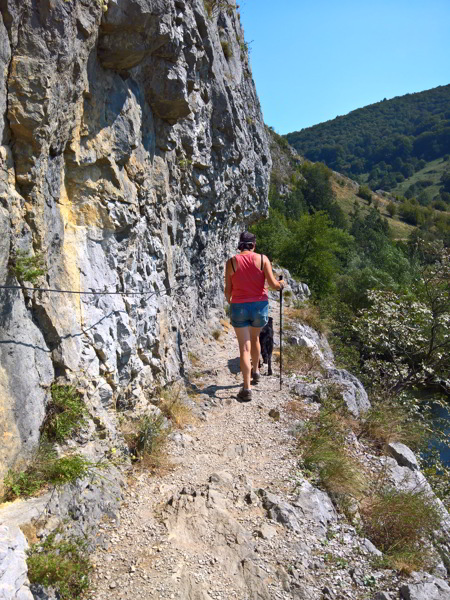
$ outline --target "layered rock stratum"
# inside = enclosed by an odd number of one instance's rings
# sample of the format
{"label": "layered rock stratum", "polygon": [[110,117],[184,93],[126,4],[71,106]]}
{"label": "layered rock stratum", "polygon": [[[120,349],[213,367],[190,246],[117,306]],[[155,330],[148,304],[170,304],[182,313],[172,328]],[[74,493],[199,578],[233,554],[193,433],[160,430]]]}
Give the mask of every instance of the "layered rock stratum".
{"label": "layered rock stratum", "polygon": [[[52,382],[61,378],[85,387],[100,407],[131,403],[157,382],[170,380],[183,372],[188,340],[205,330],[223,304],[222,265],[243,225],[267,211],[267,191],[271,160],[259,104],[248,61],[247,49],[235,2],[188,0],[0,0],[0,285],[66,290],[71,294],[19,289],[1,289],[0,338],[0,479],[8,468],[27,460],[36,448]],[[17,255],[43,259],[44,275],[31,282],[18,278],[13,266]],[[94,292],[116,292],[112,295],[84,294]]]}

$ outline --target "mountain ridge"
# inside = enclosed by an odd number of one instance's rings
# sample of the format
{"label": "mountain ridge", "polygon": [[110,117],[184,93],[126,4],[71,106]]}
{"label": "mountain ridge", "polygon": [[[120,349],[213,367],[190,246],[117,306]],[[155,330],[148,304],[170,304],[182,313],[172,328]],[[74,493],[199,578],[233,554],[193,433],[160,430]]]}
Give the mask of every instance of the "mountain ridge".
{"label": "mountain ridge", "polygon": [[[406,181],[432,160],[443,159],[445,172],[449,169],[448,154],[450,147],[450,84],[431,89],[386,100],[357,109],[345,115],[286,135],[285,139],[301,154],[310,160],[323,162],[331,168],[370,186],[374,190],[379,188],[395,191],[398,185]],[[442,182],[440,191],[428,200],[440,200],[446,203],[450,202],[446,183]],[[407,196],[416,196],[421,190],[413,188]],[[423,188],[431,187],[425,184]]]}

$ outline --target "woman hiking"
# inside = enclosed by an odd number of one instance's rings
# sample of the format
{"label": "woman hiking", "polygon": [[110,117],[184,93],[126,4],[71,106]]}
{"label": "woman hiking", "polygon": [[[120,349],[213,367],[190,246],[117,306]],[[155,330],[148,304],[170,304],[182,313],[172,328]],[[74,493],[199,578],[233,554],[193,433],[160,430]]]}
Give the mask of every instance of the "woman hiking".
{"label": "woman hiking", "polygon": [[240,354],[240,366],[243,377],[243,387],[236,396],[242,401],[248,401],[252,399],[251,383],[256,384],[260,378],[259,367],[260,350],[259,335],[261,328],[268,323],[268,296],[266,282],[271,287],[277,290],[283,289],[285,285],[283,280],[277,281],[273,275],[271,263],[266,256],[255,253],[256,236],[247,231],[240,235],[238,247],[240,253],[228,260],[225,269],[225,295],[227,300],[231,305],[231,323],[235,331],[239,346]]}

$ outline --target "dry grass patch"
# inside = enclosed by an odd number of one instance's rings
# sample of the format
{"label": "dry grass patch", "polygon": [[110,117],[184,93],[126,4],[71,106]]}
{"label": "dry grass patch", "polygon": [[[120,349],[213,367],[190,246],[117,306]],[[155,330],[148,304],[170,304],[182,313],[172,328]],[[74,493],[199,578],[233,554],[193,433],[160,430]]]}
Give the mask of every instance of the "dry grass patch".
{"label": "dry grass patch", "polygon": [[[288,373],[296,373],[306,375],[313,373],[323,373],[323,368],[320,359],[314,351],[308,347],[288,344],[290,345],[283,346],[283,370]],[[279,363],[281,357],[274,352],[275,360]]]}
{"label": "dry grass patch", "polygon": [[302,401],[296,399],[292,399],[287,403],[285,407],[286,411],[292,415],[297,419],[302,419],[309,418],[311,414],[311,409],[305,405]]}
{"label": "dry grass patch", "polygon": [[155,472],[164,472],[171,466],[164,451],[170,430],[167,426],[163,415],[157,415],[150,414],[142,417],[136,421],[127,421],[122,423],[121,430],[135,464]]}
{"label": "dry grass patch", "polygon": [[220,329],[216,329],[212,331],[212,337],[217,341],[221,338],[222,332]]}
{"label": "dry grass patch", "polygon": [[178,385],[172,385],[162,390],[158,406],[164,415],[171,423],[175,428],[182,429],[187,425],[193,422],[194,420],[191,409],[186,405],[181,396],[182,388]]}
{"label": "dry grass patch", "polygon": [[371,409],[366,413],[363,423],[362,423],[360,436],[367,438],[374,442],[379,449],[384,450],[389,443],[400,442],[405,444],[415,450],[419,449],[426,440],[427,434],[425,427],[416,421],[413,421],[407,411],[398,404],[394,402],[379,402],[372,405]]}
{"label": "dry grass patch", "polygon": [[431,548],[431,539],[435,531],[440,527],[441,517],[437,508],[430,496],[423,490],[405,491],[384,487],[375,493],[361,508],[365,535],[386,555],[385,559],[390,566],[407,573],[417,570],[431,568],[434,563]]}
{"label": "dry grass patch", "polygon": [[224,328],[227,333],[232,327],[230,322],[224,319],[222,319],[221,318],[220,323]]}
{"label": "dry grass patch", "polygon": [[188,357],[190,362],[192,366],[197,367],[200,363],[201,362],[197,355],[193,352],[188,351]]}
{"label": "dry grass patch", "polygon": [[308,302],[304,302],[302,303],[297,303],[294,307],[286,309],[285,313],[287,318],[292,321],[301,323],[309,326],[321,334],[326,334],[328,330],[325,322],[321,319],[320,312],[318,307]]}

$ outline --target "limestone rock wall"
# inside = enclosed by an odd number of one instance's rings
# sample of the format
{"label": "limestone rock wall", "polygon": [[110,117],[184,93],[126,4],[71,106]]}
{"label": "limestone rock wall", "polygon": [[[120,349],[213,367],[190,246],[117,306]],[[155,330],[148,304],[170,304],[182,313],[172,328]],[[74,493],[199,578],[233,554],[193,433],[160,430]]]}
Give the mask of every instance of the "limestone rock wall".
{"label": "limestone rock wall", "polygon": [[[234,1],[205,3],[201,0],[39,0],[0,0],[0,284],[82,291],[110,291],[130,293],[113,295],[63,294],[15,289],[0,291],[0,478],[8,467],[28,457],[36,446],[51,382],[60,377],[97,387],[104,401],[127,402],[159,381],[173,378],[182,373],[189,337],[200,334],[223,304],[222,281],[223,261],[231,251],[243,226],[267,210],[267,188],[271,161],[260,109],[251,74],[243,35]],[[18,280],[11,266],[19,251],[43,257],[46,274],[33,284]]]}

